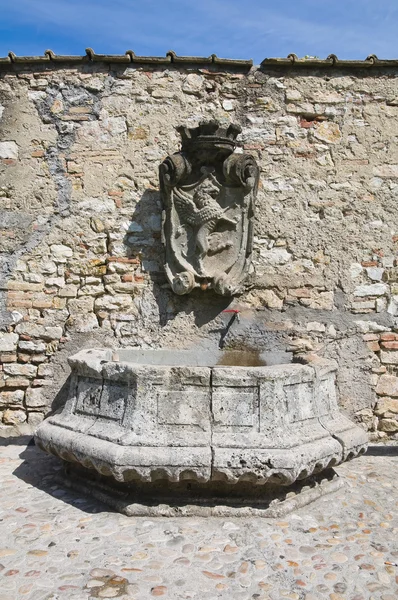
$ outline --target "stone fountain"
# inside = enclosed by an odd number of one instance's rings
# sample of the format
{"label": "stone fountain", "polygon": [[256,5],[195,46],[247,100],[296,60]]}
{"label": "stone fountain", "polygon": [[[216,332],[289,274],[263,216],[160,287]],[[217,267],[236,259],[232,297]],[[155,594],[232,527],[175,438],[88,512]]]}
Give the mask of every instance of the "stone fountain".
{"label": "stone fountain", "polygon": [[[337,367],[334,362],[312,357],[305,364],[288,362],[275,365],[275,356],[233,354],[220,350],[203,352],[192,350],[144,350],[135,348],[118,350],[96,349],[83,350],[69,359],[71,370],[69,397],[62,410],[46,419],[36,431],[36,445],[66,461],[69,485],[94,495],[127,514],[229,514],[234,511],[244,514],[280,515],[335,489],[340,484],[331,468],[366,451],[367,434],[339,412],[335,382]],[[163,239],[165,247],[167,277],[174,292],[183,296],[196,288],[230,297],[242,291],[250,269],[255,200],[258,181],[258,168],[253,157],[234,151],[239,127],[232,124],[225,129],[215,122],[207,122],[194,129],[180,128],[183,149],[165,160],[159,168],[163,204]]]}

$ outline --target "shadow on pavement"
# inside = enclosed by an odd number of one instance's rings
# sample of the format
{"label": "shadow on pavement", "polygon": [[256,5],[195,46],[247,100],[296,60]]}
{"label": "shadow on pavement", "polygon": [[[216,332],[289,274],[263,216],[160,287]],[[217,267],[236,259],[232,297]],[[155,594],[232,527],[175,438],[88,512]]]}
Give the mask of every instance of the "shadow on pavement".
{"label": "shadow on pavement", "polygon": [[398,456],[398,445],[371,445],[373,446],[369,446],[366,455],[375,456]]}
{"label": "shadow on pavement", "polygon": [[34,441],[32,436],[30,435],[23,435],[15,437],[0,438],[0,446],[21,445],[21,446],[34,445]]}
{"label": "shadow on pavement", "polygon": [[115,512],[107,506],[95,499],[81,495],[65,487],[60,480],[64,469],[62,461],[53,456],[46,454],[34,445],[33,438],[28,438],[25,442],[25,446],[19,454],[23,461],[13,472],[14,475],[26,483],[52,496],[57,499],[78,509],[86,513],[93,514],[103,512]]}

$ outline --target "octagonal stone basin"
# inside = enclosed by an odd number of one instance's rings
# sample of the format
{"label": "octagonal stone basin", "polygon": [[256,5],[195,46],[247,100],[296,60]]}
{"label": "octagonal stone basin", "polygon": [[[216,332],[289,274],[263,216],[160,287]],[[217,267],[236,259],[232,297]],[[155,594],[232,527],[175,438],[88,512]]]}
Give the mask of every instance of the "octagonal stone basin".
{"label": "octagonal stone basin", "polygon": [[308,364],[270,364],[279,361],[288,361],[288,355],[254,355],[166,350],[132,350],[83,350],[69,359],[72,373],[68,400],[61,411],[46,419],[38,428],[35,438],[41,448],[70,462],[76,463],[122,482],[153,482],[157,480],[236,483],[243,481],[255,485],[268,484],[288,485],[366,452],[367,438],[366,432],[340,413],[337,403],[335,381],[336,363],[317,358]]}

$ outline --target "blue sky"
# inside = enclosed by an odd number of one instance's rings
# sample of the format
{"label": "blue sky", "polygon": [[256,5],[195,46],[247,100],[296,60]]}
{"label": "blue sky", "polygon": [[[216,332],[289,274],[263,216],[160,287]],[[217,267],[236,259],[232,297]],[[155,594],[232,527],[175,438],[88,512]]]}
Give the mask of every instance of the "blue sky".
{"label": "blue sky", "polygon": [[253,59],[256,64],[266,57],[284,57],[292,51],[299,56],[314,55],[324,58],[332,52],[340,58],[364,59],[370,54],[376,54],[381,58],[398,58],[397,37],[398,15],[398,0],[282,0],[116,0],[0,0],[0,56],[6,56],[10,49],[18,55],[40,55],[48,48],[59,54],[83,54],[86,47],[91,46],[98,53],[123,53],[129,48],[142,55],[163,55],[170,49],[181,55],[196,55],[207,56],[214,53],[221,57]]}

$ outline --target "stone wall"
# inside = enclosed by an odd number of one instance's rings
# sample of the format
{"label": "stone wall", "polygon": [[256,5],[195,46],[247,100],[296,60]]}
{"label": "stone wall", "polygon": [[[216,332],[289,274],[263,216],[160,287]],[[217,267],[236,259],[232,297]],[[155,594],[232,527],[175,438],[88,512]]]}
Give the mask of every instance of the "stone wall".
{"label": "stone wall", "polygon": [[[226,347],[290,351],[298,361],[307,352],[338,359],[340,404],[378,438],[398,433],[398,103],[398,69],[293,68],[245,69],[222,67],[125,65],[89,63],[78,65],[13,65],[0,67],[1,324],[0,435],[33,430],[47,412],[63,400],[68,375],[67,356],[84,347],[217,347],[223,338]],[[257,207],[253,271],[246,294],[230,300],[203,291],[179,298],[170,291],[163,270],[163,250],[161,242],[161,211],[157,167],[167,154],[179,150],[178,124],[193,126],[209,117],[242,125],[239,146],[253,154],[262,168]],[[241,310],[241,320],[225,334],[230,314],[221,312],[229,306]]]}

